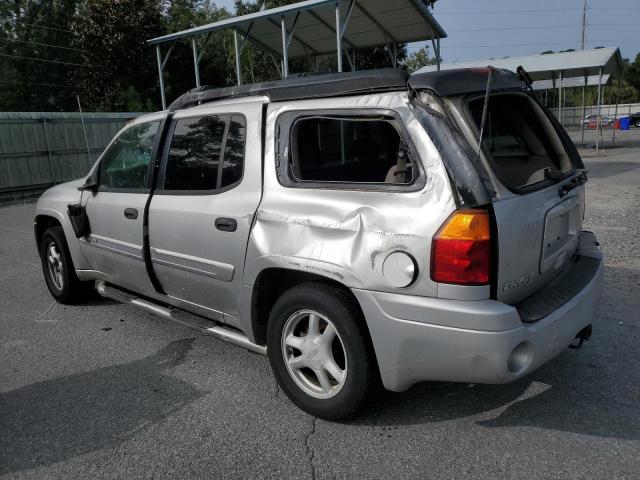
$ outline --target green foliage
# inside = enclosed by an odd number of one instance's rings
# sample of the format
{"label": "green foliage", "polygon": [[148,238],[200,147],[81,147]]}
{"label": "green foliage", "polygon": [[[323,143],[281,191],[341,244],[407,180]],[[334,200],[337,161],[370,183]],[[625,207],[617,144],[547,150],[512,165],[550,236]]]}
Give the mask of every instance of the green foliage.
{"label": "green foliage", "polygon": [[635,62],[630,63],[628,59],[625,59],[626,69],[626,76],[628,84],[633,87],[636,91],[640,93],[640,53],[638,53],[635,58]]}
{"label": "green foliage", "polygon": [[[72,37],[71,24],[77,12],[82,0],[1,0],[0,5],[0,72],[0,110],[28,110],[36,108],[40,110],[70,108],[76,101],[68,81],[67,74],[70,68],[85,68],[79,52],[70,45]],[[38,61],[41,57],[48,61]]]}
{"label": "green foliage", "polygon": [[164,33],[162,18],[157,0],[89,0],[83,7],[81,14],[74,18],[73,29],[76,33],[73,39],[72,46],[83,49],[82,58],[89,68],[75,69],[70,72],[71,83],[75,86],[87,109],[98,110],[127,110],[127,93],[129,88],[136,92],[142,105],[155,94],[155,82],[151,74],[155,67],[155,62],[151,50],[145,45],[145,40]]}
{"label": "green foliage", "polygon": [[428,45],[410,54],[406,60],[405,60],[404,64],[408,72],[412,73],[427,65],[435,65],[437,62],[436,58],[430,56]]}

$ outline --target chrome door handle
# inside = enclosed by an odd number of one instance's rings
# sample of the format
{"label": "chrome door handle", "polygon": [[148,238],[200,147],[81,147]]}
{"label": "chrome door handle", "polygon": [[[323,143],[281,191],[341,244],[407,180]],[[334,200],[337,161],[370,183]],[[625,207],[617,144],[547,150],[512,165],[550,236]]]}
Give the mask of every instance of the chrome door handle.
{"label": "chrome door handle", "polygon": [[236,231],[237,227],[237,221],[232,218],[228,218],[220,217],[215,220],[215,227],[219,230],[228,232],[232,232]]}
{"label": "chrome door handle", "polygon": [[124,211],[124,216],[128,219],[137,219],[138,217],[138,210],[134,208],[126,208]]}

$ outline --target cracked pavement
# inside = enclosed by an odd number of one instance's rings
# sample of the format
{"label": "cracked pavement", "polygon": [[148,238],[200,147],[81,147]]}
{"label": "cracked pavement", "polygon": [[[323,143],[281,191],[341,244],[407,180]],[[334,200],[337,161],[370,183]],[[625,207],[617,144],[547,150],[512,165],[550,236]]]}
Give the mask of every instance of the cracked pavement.
{"label": "cracked pavement", "polygon": [[566,478],[640,479],[640,229],[640,129],[628,134],[638,145],[609,151],[600,159],[584,153],[590,173],[586,227],[596,232],[607,256],[606,290],[595,321],[593,339],[580,351],[569,350],[524,380],[501,386],[425,383],[399,395],[387,392],[377,395],[360,417],[338,424],[316,419],[298,410],[274,384],[267,359],[126,306],[98,298],[78,307],[53,304],[43,280],[31,226],[34,204],[0,208],[0,478],[153,478],[157,479],[250,478],[404,478],[498,479],[503,478]]}

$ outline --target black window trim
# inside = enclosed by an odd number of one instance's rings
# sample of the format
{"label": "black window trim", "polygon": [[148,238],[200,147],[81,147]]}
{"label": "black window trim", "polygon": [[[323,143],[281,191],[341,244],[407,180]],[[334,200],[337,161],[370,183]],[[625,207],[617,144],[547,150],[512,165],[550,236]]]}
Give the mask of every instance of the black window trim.
{"label": "black window trim", "polygon": [[[383,108],[370,108],[356,107],[354,108],[334,108],[294,110],[282,112],[276,119],[275,124],[274,146],[276,173],[279,182],[283,187],[292,188],[323,189],[332,190],[402,192],[407,193],[422,190],[426,184],[426,175],[415,144],[406,126],[397,112],[391,109]],[[353,119],[359,117],[371,118],[376,117],[382,117],[393,124],[408,149],[411,161],[416,168],[416,175],[412,182],[407,184],[396,184],[376,182],[322,181],[300,180],[293,177],[290,167],[290,148],[293,129],[295,123],[304,118],[324,117]],[[287,158],[282,162],[282,155],[287,152]]]}
{"label": "black window trim", "polygon": [[[97,192],[147,194],[151,193],[151,186],[153,170],[155,166],[156,160],[161,144],[162,133],[167,117],[163,116],[162,118],[142,121],[126,125],[124,129],[115,137],[112,140],[101,155],[100,161],[95,166],[95,172],[96,180],[98,185]],[[141,189],[109,187],[100,186],[100,170],[104,155],[108,149],[112,147],[119,138],[132,128],[141,125],[148,124],[158,122],[158,129],[156,133],[149,162],[145,188]]]}
{"label": "black window trim", "polygon": [[[239,112],[207,113],[200,113],[196,114],[177,118],[173,117],[162,149],[157,187],[154,191],[154,195],[195,196],[201,196],[216,195],[233,189],[242,183],[244,178],[247,141],[246,130],[243,148],[243,154],[242,173],[239,179],[232,184],[221,188],[222,173],[226,148],[228,132],[232,118],[236,116],[241,117],[244,122],[245,130],[249,129],[246,115]],[[217,175],[216,188],[204,190],[170,190],[164,189],[164,185],[169,151],[174,132],[178,121],[193,118],[200,118],[203,117],[216,117],[225,119],[225,128],[221,145],[219,164]]]}

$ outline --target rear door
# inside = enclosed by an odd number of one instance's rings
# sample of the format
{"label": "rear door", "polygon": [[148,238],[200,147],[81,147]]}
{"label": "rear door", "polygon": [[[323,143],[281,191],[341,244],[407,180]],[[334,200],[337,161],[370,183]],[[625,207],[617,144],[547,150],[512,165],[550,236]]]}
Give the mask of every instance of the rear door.
{"label": "rear door", "polygon": [[255,102],[223,107],[210,107],[187,110],[174,114],[171,136],[166,141],[158,187],[152,199],[149,214],[149,238],[153,268],[166,294],[181,302],[181,306],[225,322],[238,315],[238,296],[242,286],[242,278],[247,242],[253,218],[261,197],[261,136],[260,131],[262,103]]}
{"label": "rear door", "polygon": [[94,270],[104,273],[110,282],[143,294],[150,294],[154,292],[146,271],[143,256],[143,218],[145,205],[149,196],[150,165],[155,157],[162,118],[158,117],[154,120],[135,123],[123,130],[104,152],[98,166],[98,190],[94,193],[84,192],[82,197],[86,198],[85,206],[91,229],[91,234],[80,242],[81,248]]}
{"label": "rear door", "polygon": [[[568,190],[561,187],[572,182],[579,174],[565,144],[545,111],[525,91],[491,94],[482,145],[485,160],[494,176],[497,189],[497,200],[493,203],[498,235],[498,260],[497,299],[512,304],[518,303],[551,281],[569,266],[577,246],[584,213],[584,186]],[[466,114],[478,134],[485,97],[479,95],[466,101]]]}

